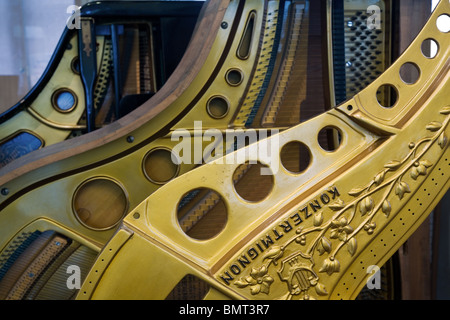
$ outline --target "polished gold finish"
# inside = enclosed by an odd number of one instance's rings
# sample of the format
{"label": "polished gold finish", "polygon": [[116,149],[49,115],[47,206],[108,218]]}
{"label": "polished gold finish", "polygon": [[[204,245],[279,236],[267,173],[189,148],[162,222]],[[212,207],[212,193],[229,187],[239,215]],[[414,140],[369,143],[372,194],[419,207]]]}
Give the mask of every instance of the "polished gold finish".
{"label": "polished gold finish", "polygon": [[[354,298],[364,284],[369,264],[382,264],[414,230],[448,188],[447,164],[448,108],[444,98],[448,90],[448,38],[434,29],[432,20],[402,58],[371,86],[344,104],[316,118],[293,128],[281,128],[270,137],[223,158],[218,153],[219,149],[235,150],[234,141],[204,140],[211,131],[224,139],[231,128],[246,130],[270,66],[269,52],[273,52],[279,1],[211,1],[202,27],[213,30],[207,52],[188,50],[185,63],[169,84],[134,113],[87,137],[42,151],[0,171],[1,199],[0,225],[5,226],[0,233],[0,264],[11,256],[23,234],[51,230],[88,250],[87,256],[101,252],[77,298],[82,299],[161,299],[174,297],[177,287],[197,280],[206,285],[192,296],[208,299],[265,299]],[[296,46],[277,55],[278,74],[267,89],[272,91],[260,105],[261,112],[253,123],[260,137],[266,127],[272,128],[279,123],[279,111],[288,104],[287,96],[302,97],[304,89],[282,94],[288,78],[306,67],[304,63],[291,64],[302,51],[303,38],[297,33],[308,20],[308,1],[296,1],[290,13],[291,31]],[[384,84],[391,84],[398,93],[398,101],[390,108],[380,107],[376,93]],[[439,42],[440,52],[431,61],[417,56],[425,34]],[[409,61],[420,69],[420,78],[405,83],[400,70]],[[181,146],[184,153],[193,152],[190,163],[174,163],[171,156]],[[332,133],[336,143],[322,145],[321,131]],[[267,154],[251,151],[267,149],[268,141],[275,147]],[[113,202],[118,201],[113,217],[107,217]],[[440,12],[449,12],[448,4],[440,4]],[[274,111],[267,101],[278,102]],[[120,218],[126,214],[126,218],[119,228]],[[191,57],[197,53],[200,63]],[[202,150],[200,158],[194,152]],[[97,220],[87,220],[93,214]]]}
{"label": "polished gold finish", "polygon": [[213,96],[208,100],[206,108],[208,113],[212,118],[216,119],[220,119],[225,117],[228,113],[230,108],[230,104],[225,97],[221,96]]}
{"label": "polished gold finish", "polygon": [[[19,111],[13,116],[4,120],[0,128],[0,140],[16,132],[26,130],[42,138],[46,147],[57,143],[86,133],[87,128],[86,121],[85,90],[80,72],[80,65],[78,45],[78,32],[68,31],[69,42],[67,46],[60,49],[61,59],[50,63],[57,63],[56,70],[48,71],[49,79],[34,88],[34,92],[39,91],[32,101],[30,97],[21,101],[16,107]],[[117,97],[121,98],[131,94],[145,94],[157,92],[152,37],[151,33],[148,38],[133,25],[133,47],[125,49],[130,51],[130,66],[123,83],[123,91],[115,97],[112,84],[113,56],[112,41],[109,36],[97,35],[95,41],[98,47],[90,49],[90,45],[83,49],[97,55],[97,68],[94,89],[92,93],[93,105],[95,116],[95,128],[102,128],[122,115],[113,114],[112,109],[118,102],[113,100]],[[81,32],[85,42],[91,40],[91,35],[86,32]],[[19,158],[24,154],[11,159],[8,155],[8,163]],[[149,52],[140,55],[145,47]],[[125,113],[130,111],[124,111],[117,106],[118,111]],[[147,25],[151,30],[151,24]]]}
{"label": "polished gold finish", "polygon": [[[274,185],[267,196],[259,201],[248,201],[238,196],[231,178],[240,164],[232,161],[238,153],[248,154],[249,146],[184,174],[160,188],[132,210],[117,233],[103,249],[78,295],[78,299],[165,299],[181,279],[190,274],[207,282],[211,288],[204,298],[267,299],[354,299],[366,282],[371,266],[382,265],[415,230],[448,190],[450,157],[448,146],[450,111],[447,98],[450,87],[449,59],[450,55],[449,35],[438,30],[435,22],[440,15],[450,15],[450,3],[442,0],[417,38],[396,62],[370,85],[345,103],[313,119],[257,143],[252,147],[265,148],[268,141],[278,146],[274,155],[253,155],[252,159],[269,166]],[[177,199],[198,188],[211,189],[224,199],[227,212],[227,224],[214,238],[200,241],[186,235],[177,222]],[[278,156],[282,146],[298,140],[308,147],[311,157],[309,167],[299,175],[279,167]],[[319,132],[326,127],[340,128],[340,147],[330,151],[321,149],[317,137]],[[388,83],[398,92],[396,102],[389,108],[381,106],[377,99],[377,90]],[[405,83],[399,73],[404,63],[413,63],[420,69],[420,76],[414,84]],[[439,45],[439,51],[433,59],[425,57],[421,52],[422,41],[433,38]]]}
{"label": "polished gold finish", "polygon": [[[253,79],[252,71],[256,66],[260,43],[257,35],[263,24],[265,3],[260,1],[251,1],[245,5],[239,1],[211,2],[204,24],[214,18],[215,32],[205,35],[199,32],[197,38],[208,37],[207,50],[203,49],[200,55],[187,52],[188,59],[203,62],[195,64],[191,75],[187,76],[184,69],[175,74],[170,83],[140,108],[144,115],[140,117],[133,114],[81,138],[87,140],[101,136],[103,132],[109,132],[110,137],[96,140],[93,148],[90,143],[82,144],[83,151],[76,152],[74,148],[63,149],[67,145],[77,145],[77,139],[46,148],[43,153],[30,154],[4,168],[1,177],[1,185],[10,191],[1,200],[0,225],[9,226],[0,233],[0,250],[7,249],[19,233],[52,230],[98,252],[116,231],[119,217],[138,205],[150,194],[172,179],[202,164],[207,158],[176,165],[167,162],[167,151],[173,150],[181,141],[172,138],[180,131],[188,134],[193,152],[198,142],[202,151],[211,144],[195,134],[202,133],[209,128],[215,128],[223,137],[235,114],[240,110],[249,84]],[[259,12],[254,21],[255,35],[250,44],[249,58],[245,60],[237,58],[236,51],[245,27],[246,19],[250,12]],[[214,97],[223,97],[227,102],[227,107],[209,108],[214,117],[208,113],[208,102]],[[227,84],[226,74],[230,70],[239,70],[242,77],[240,82]],[[48,156],[51,163],[47,165],[37,165],[28,159],[36,160],[41,155]],[[117,200],[121,206],[114,208],[114,217],[108,217],[108,206]],[[105,190],[102,186],[105,181],[114,181],[116,188]],[[17,171],[28,170],[28,165],[35,167],[26,174],[16,175]],[[154,165],[163,162],[165,169],[159,171]],[[228,21],[228,28],[219,27],[222,21]],[[123,130],[130,127],[129,122],[134,129],[123,135]],[[196,131],[196,121],[202,121],[200,130]],[[189,234],[198,234],[198,225]],[[109,222],[104,217],[115,218]],[[62,161],[55,161],[59,157],[63,157]],[[85,145],[92,148],[87,152]],[[190,51],[199,49],[193,46]],[[223,60],[217,63],[217,57]],[[88,219],[94,216],[94,222]],[[154,110],[161,110],[156,115]]]}
{"label": "polished gold finish", "polygon": [[[249,59],[244,61],[237,58],[235,53],[245,26],[246,20],[237,18],[238,1],[234,1],[228,7],[223,17],[231,25],[226,29],[218,28],[216,39],[202,68],[180,97],[174,100],[166,110],[150,121],[124,137],[102,145],[86,153],[79,154],[60,162],[57,166],[53,164],[20,176],[9,181],[3,180],[2,185],[12,191],[2,199],[1,225],[9,225],[9,231],[2,232],[0,236],[3,248],[17,231],[35,224],[41,219],[64,230],[67,237],[83,238],[91,247],[105,242],[114,234],[115,229],[88,228],[73,214],[72,199],[84,182],[99,177],[108,177],[117,182],[128,196],[128,208],[133,208],[167,181],[163,179],[154,179],[152,173],[145,169],[145,163],[151,150],[173,150],[180,141],[173,138],[178,129],[188,134],[192,141],[191,146],[193,151],[197,140],[194,136],[195,121],[202,121],[202,129],[217,128],[224,133],[232,117],[241,107],[241,102],[247,86],[253,78],[249,76],[256,63],[259,43],[256,38],[251,44],[252,48]],[[218,96],[226,98],[229,108],[219,119],[211,117],[208,113],[206,107],[209,100]],[[237,86],[226,85],[224,78],[230,64],[240,69],[244,75],[242,83]],[[189,101],[196,101],[191,110],[162,137],[158,132],[163,128],[185,108]],[[183,174],[202,163],[203,159],[189,159],[189,161],[178,165],[172,177]],[[251,11],[263,12],[264,2],[254,1],[242,7],[242,17],[246,17]],[[216,65],[217,55],[225,58],[224,64],[219,66],[211,84],[205,87],[204,83],[215,71],[210,67]],[[257,15],[255,22],[255,30],[261,29],[263,15]],[[207,141],[199,141],[202,150],[211,143]],[[200,97],[198,94],[198,87],[204,87],[205,91]],[[122,124],[118,123],[109,125],[111,130]],[[233,22],[236,30],[230,30]],[[228,45],[230,51],[222,51]],[[52,201],[44,200],[51,196]],[[117,154],[122,154],[119,158],[115,159]],[[147,110],[148,106],[144,105],[143,109]]]}
{"label": "polished gold finish", "polygon": [[28,107],[27,112],[31,115],[35,118],[35,119],[49,127],[58,129],[71,130],[79,130],[84,129],[87,127],[84,125],[77,125],[56,123],[52,121],[45,118],[33,109]]}

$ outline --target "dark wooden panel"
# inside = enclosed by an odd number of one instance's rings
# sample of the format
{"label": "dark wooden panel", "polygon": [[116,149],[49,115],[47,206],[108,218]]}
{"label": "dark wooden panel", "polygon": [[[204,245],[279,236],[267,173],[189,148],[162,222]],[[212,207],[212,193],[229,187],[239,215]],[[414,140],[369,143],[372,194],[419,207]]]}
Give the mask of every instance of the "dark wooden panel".
{"label": "dark wooden panel", "polygon": [[[432,241],[430,229],[433,216],[431,214],[409,239],[405,243],[399,251],[399,255],[401,272],[402,294],[402,300],[425,300],[432,299],[432,254],[431,249],[432,245]],[[399,35],[399,45],[397,55],[402,53],[416,37],[428,19],[431,13],[431,1],[417,0],[400,0],[398,8],[400,20],[398,21]]]}

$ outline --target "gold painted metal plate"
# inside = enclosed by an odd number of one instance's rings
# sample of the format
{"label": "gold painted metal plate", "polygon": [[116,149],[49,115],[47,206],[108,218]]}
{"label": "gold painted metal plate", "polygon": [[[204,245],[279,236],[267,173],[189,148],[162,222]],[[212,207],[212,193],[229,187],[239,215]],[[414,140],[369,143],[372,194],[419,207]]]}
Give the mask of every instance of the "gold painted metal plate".
{"label": "gold painted metal plate", "polygon": [[[450,54],[450,34],[439,31],[435,23],[440,15],[450,15],[450,3],[442,0],[420,34],[396,62],[368,87],[343,104],[313,119],[188,172],[158,189],[129,213],[117,234],[105,246],[78,295],[78,299],[164,299],[176,284],[189,273],[210,284],[212,297],[216,291],[228,298],[243,299],[354,299],[365,284],[372,266],[382,265],[414,231],[427,216],[449,188],[450,156],[448,145],[450,110],[447,99],[450,88],[449,58]],[[208,239],[198,240],[189,236],[181,229],[177,219],[179,201],[188,192],[198,188],[207,188],[215,191],[224,199],[227,215],[226,225],[218,234]],[[236,161],[238,155],[245,155],[244,159],[261,162],[269,167],[273,185],[266,197],[258,201],[246,201],[236,191],[232,177],[241,164]],[[285,170],[278,156],[282,146],[293,141],[302,141],[311,152],[311,163],[304,172],[297,174]],[[329,125],[340,131],[339,146],[333,151],[322,150],[317,139],[318,132]],[[397,90],[398,101],[390,108],[382,107],[377,101],[377,89],[388,83]],[[413,84],[405,83],[400,76],[400,68],[410,61],[420,69],[420,78]],[[430,37],[439,44],[438,54],[431,59],[422,55],[421,44]],[[269,141],[274,148],[271,154],[248,151],[267,150]]]}
{"label": "gold painted metal plate", "polygon": [[[190,135],[188,148],[195,148],[198,138],[194,137],[194,129],[203,132],[209,128],[216,128],[220,135],[224,134],[233,116],[242,106],[241,97],[245,96],[249,84],[253,79],[251,72],[258,60],[260,42],[257,35],[263,23],[265,3],[260,1],[252,1],[244,5],[238,1],[234,1],[219,11],[209,12],[215,15],[222,15],[228,24],[227,28],[218,27],[215,40],[203,66],[187,88],[180,94],[168,97],[172,100],[168,108],[134,131],[89,151],[43,167],[8,180],[4,179],[2,188],[9,191],[1,200],[0,226],[9,226],[0,232],[0,249],[5,249],[16,236],[26,230],[54,230],[95,250],[99,251],[115,232],[120,218],[141,202],[150,194],[169,181],[199,165],[203,159],[199,163],[190,161],[176,166],[167,165],[167,150],[173,150],[180,141],[172,138],[179,130]],[[257,12],[254,23],[255,36],[250,43],[249,58],[244,60],[236,58],[236,51],[244,30],[247,17],[253,12]],[[208,100],[217,96],[225,97],[229,103],[224,117],[211,117],[206,108]],[[239,83],[226,83],[229,70],[241,70],[243,77]],[[112,204],[116,199],[120,196],[119,207],[111,224],[110,210],[105,204]],[[202,150],[211,143],[207,141],[199,141]],[[184,109],[191,109],[184,115],[180,114]],[[196,121],[201,121],[201,128],[196,127]],[[180,118],[178,123],[172,124],[173,119]],[[111,127],[120,126],[120,123],[112,123]],[[112,182],[112,186],[104,187],[108,182]],[[217,57],[221,57],[222,61],[217,62]],[[41,152],[53,152],[48,149]],[[199,87],[203,92],[199,94]],[[160,135],[166,130],[166,134]]]}

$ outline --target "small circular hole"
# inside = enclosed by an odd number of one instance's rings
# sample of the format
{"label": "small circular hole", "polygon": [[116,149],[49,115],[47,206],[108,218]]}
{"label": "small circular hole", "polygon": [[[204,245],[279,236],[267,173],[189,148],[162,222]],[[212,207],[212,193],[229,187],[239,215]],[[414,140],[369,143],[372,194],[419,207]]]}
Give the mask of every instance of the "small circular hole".
{"label": "small circular hole", "polygon": [[74,92],[66,88],[62,89],[60,89],[54,92],[52,96],[52,104],[55,109],[60,112],[67,113],[73,110],[76,106],[78,101],[77,102],[77,97]]}
{"label": "small circular hole", "polygon": [[205,240],[210,239],[220,233],[224,228],[227,222],[227,208],[223,199],[216,191],[206,188],[198,188],[188,192],[183,196],[178,204],[177,211],[177,217],[179,225],[183,232],[190,237],[199,240]]}
{"label": "small circular hole", "polygon": [[410,62],[406,62],[408,63],[403,64],[400,69],[400,76],[403,81],[407,84],[413,84],[417,82],[420,76],[420,71],[419,67],[415,64]]}
{"label": "small circular hole", "polygon": [[378,102],[382,107],[387,108],[392,108],[396,103],[398,99],[398,93],[395,87],[389,84],[385,84],[385,85],[380,86],[377,91],[376,96]]}
{"label": "small circular hole", "polygon": [[231,69],[227,71],[225,78],[228,84],[232,86],[237,86],[242,83],[243,79],[243,75],[241,71],[237,69]]}
{"label": "small circular hole", "polygon": [[210,116],[216,119],[220,119],[226,116],[229,110],[229,104],[225,98],[218,96],[211,98],[207,103],[207,111]]}

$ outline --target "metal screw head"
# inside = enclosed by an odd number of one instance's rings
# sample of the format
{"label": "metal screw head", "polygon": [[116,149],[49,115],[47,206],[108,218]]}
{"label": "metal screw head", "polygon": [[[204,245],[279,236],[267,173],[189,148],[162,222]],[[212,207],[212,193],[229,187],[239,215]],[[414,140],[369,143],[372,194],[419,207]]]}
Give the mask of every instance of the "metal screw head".
{"label": "metal screw head", "polygon": [[5,196],[9,194],[9,189],[5,188],[2,188],[0,192],[3,196]]}
{"label": "metal screw head", "polygon": [[226,29],[228,27],[228,23],[224,21],[224,22],[221,23],[221,25],[222,29]]}
{"label": "metal screw head", "polygon": [[130,143],[134,142],[134,137],[132,136],[128,136],[126,140],[128,140],[126,141]]}

